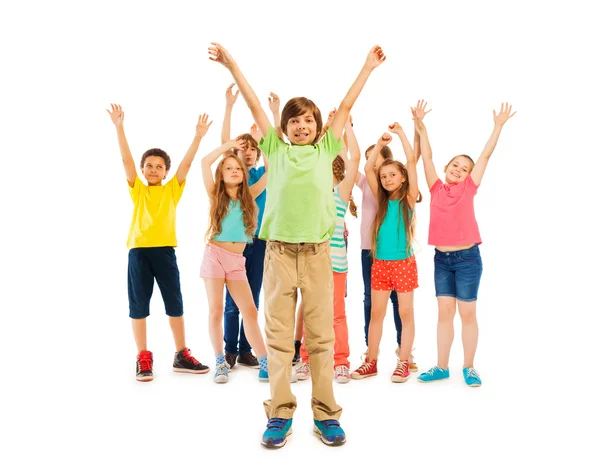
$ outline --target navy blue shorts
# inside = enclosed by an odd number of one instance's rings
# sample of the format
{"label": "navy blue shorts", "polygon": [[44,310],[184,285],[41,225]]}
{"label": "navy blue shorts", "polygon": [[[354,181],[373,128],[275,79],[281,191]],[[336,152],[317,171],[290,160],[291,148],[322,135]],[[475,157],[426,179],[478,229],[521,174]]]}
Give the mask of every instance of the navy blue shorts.
{"label": "navy blue shorts", "polygon": [[178,317],[183,315],[183,304],[180,285],[179,271],[176,260],[174,247],[150,247],[148,248],[132,248],[129,252],[128,275],[129,316],[134,319],[140,319],[149,316],[149,307],[155,279],[159,287],[164,302],[166,314],[172,317]]}
{"label": "navy blue shorts", "polygon": [[482,262],[478,245],[475,245],[468,249],[451,252],[441,252],[435,248],[434,265],[434,272],[436,296],[449,296],[465,302],[472,302],[477,300],[478,290],[483,269]]}

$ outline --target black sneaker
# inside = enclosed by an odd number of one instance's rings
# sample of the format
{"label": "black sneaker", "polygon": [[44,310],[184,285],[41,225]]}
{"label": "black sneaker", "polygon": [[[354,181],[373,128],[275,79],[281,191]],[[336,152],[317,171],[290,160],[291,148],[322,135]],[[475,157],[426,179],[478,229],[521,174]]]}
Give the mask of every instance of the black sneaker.
{"label": "black sneaker", "polygon": [[295,353],[293,357],[292,364],[292,365],[296,365],[300,360],[300,353],[301,341],[295,340],[294,343],[295,349]]}
{"label": "black sneaker", "polygon": [[189,348],[185,348],[180,351],[176,353],[174,358],[173,365],[173,370],[176,372],[198,374],[204,374],[209,372],[209,367],[202,364],[192,356]]}
{"label": "black sneaker", "polygon": [[235,354],[232,354],[225,352],[225,358],[227,362],[229,365],[230,369],[233,368],[236,362],[237,357],[239,357]]}
{"label": "black sneaker", "polygon": [[237,358],[237,362],[241,365],[242,365],[253,368],[259,368],[260,366],[258,361],[256,357],[250,352],[242,354]]}
{"label": "black sneaker", "polygon": [[136,379],[139,381],[144,382],[153,380],[153,372],[152,368],[153,364],[153,354],[149,351],[142,351],[137,355],[136,372]]}

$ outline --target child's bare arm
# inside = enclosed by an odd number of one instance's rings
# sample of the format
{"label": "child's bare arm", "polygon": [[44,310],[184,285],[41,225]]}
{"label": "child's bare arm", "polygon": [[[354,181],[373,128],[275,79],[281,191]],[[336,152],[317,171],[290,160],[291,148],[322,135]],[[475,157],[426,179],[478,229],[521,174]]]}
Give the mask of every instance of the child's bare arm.
{"label": "child's bare arm", "polygon": [[195,157],[199,147],[201,139],[205,136],[212,122],[208,122],[208,114],[202,114],[199,118],[196,127],[196,132],[193,141],[177,169],[176,176],[180,185],[186,178],[192,163]]}
{"label": "child's bare arm", "polygon": [[111,104],[111,110],[106,109],[112,121],[116,128],[119,146],[125,171],[128,184],[133,187],[137,175],[135,165],[125,134],[123,122],[124,122],[124,112],[119,104]]}
{"label": "child's bare arm", "polygon": [[[266,188],[267,186],[268,168],[265,173],[261,176],[259,180],[249,187],[250,194],[254,198],[258,197]],[[265,164],[265,167],[267,167],[267,164]]]}
{"label": "child's bare arm", "polygon": [[270,95],[268,99],[270,109],[273,115],[274,123],[274,128],[279,137],[279,138],[283,139],[283,135],[281,127],[280,101],[280,98],[274,93],[270,91]]}
{"label": "child's bare arm", "polygon": [[413,118],[415,125],[415,130],[419,133],[422,156],[425,174],[429,190],[439,178],[438,177],[433,163],[431,146],[428,137],[427,129],[421,119],[416,117],[417,113],[413,109]]}
{"label": "child's bare arm", "polygon": [[[423,100],[419,100],[416,106],[411,108],[411,112],[414,112],[418,119],[423,120],[426,114],[430,112],[432,109],[426,110],[427,103]],[[417,163],[421,155],[420,136],[416,128],[416,124],[415,122],[414,137],[414,141],[413,148],[416,158]]]}
{"label": "child's bare arm", "polygon": [[222,64],[229,70],[237,85],[253,116],[253,118],[259,127],[262,134],[266,135],[271,125],[254,91],[249,84],[237,64],[229,53],[224,47],[217,43],[213,42],[211,47],[209,47],[209,59]]}
{"label": "child's bare arm", "polygon": [[406,167],[408,175],[409,191],[409,202],[411,207],[414,207],[419,193],[417,175],[416,166],[417,158],[403,129],[397,121],[389,126],[390,131],[395,134],[400,138],[405,155],[407,160]]}
{"label": "child's bare arm", "polygon": [[346,167],[346,172],[344,180],[340,183],[338,189],[341,197],[347,204],[349,201],[351,192],[357,178],[360,159],[360,149],[355,134],[354,134],[350,119],[349,119],[345,128],[345,134],[348,138],[348,154],[349,158],[345,161]]}
{"label": "child's bare arm", "polygon": [[372,155],[367,161],[365,168],[365,176],[367,177],[367,181],[372,193],[377,201],[378,187],[378,175],[375,169],[375,164],[377,159],[377,155],[380,153],[382,148],[390,143],[392,138],[388,133],[384,133],[377,142],[375,146],[372,151]]}
{"label": "child's bare arm", "polygon": [[489,139],[477,161],[471,173],[472,180],[476,185],[480,185],[481,181],[490,158],[494,150],[500,135],[502,129],[507,120],[517,112],[511,113],[513,107],[507,103],[502,103],[500,112],[496,114],[495,110],[493,111],[494,119],[494,129]]}
{"label": "child's bare arm", "polygon": [[341,137],[343,128],[353,106],[356,100],[360,94],[368,78],[373,70],[385,61],[386,57],[381,47],[375,45],[370,51],[366,60],[358,76],[350,88],[340,105],[332,122],[331,127],[334,136],[337,141]]}
{"label": "child's bare arm", "polygon": [[230,136],[231,118],[233,106],[237,99],[239,93],[239,89],[233,94],[232,89],[235,84],[236,83],[232,83],[226,90],[226,106],[223,123],[221,135],[221,142],[222,144],[230,140]]}
{"label": "child's bare arm", "polygon": [[201,164],[202,170],[203,180],[206,191],[209,196],[213,193],[215,186],[214,177],[211,168],[212,164],[223,154],[235,148],[239,150],[245,149],[245,142],[242,140],[230,140],[202,158]]}

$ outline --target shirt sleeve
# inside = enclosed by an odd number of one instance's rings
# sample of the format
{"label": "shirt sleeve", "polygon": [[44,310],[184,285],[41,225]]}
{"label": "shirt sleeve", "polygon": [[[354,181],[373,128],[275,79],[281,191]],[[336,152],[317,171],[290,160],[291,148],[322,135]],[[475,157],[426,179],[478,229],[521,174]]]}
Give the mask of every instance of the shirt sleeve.
{"label": "shirt sleeve", "polygon": [[333,160],[339,153],[343,146],[342,140],[341,138],[336,141],[333,132],[332,128],[329,128],[317,146],[319,146],[325,152],[331,156],[329,157]]}
{"label": "shirt sleeve", "polygon": [[184,188],[186,184],[186,180],[185,180],[180,184],[177,178],[177,176],[174,176],[167,184],[172,191],[174,203],[177,205],[182,195]]}
{"label": "shirt sleeve", "polygon": [[441,179],[438,178],[435,183],[431,186],[430,191],[431,194],[438,191],[441,188],[442,184]]}
{"label": "shirt sleeve", "polygon": [[286,146],[286,143],[280,139],[273,127],[271,126],[267,132],[266,136],[262,138],[258,146],[261,151],[268,157],[276,153],[281,146]]}
{"label": "shirt sleeve", "polygon": [[356,185],[364,192],[365,188],[366,180],[366,176],[361,173],[359,173],[359,179]]}
{"label": "shirt sleeve", "polygon": [[473,193],[477,193],[478,187],[474,182],[471,176],[471,174],[469,174],[465,180],[466,188]]}
{"label": "shirt sleeve", "polygon": [[136,172],[136,175],[133,187],[132,188],[126,180],[132,202],[135,204],[138,200],[141,188],[142,184],[143,185]]}

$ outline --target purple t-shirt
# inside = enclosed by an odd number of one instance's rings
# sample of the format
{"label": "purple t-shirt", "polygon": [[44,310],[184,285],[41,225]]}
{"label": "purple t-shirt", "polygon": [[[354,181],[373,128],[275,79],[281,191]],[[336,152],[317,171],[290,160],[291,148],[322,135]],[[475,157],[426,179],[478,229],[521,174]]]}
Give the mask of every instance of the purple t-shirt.
{"label": "purple t-shirt", "polygon": [[361,237],[361,249],[366,250],[372,250],[371,240],[372,232],[372,227],[375,220],[377,209],[377,202],[369,186],[367,179],[363,174],[359,173],[359,179],[357,185],[361,190],[363,194],[361,209],[361,225],[360,229]]}

